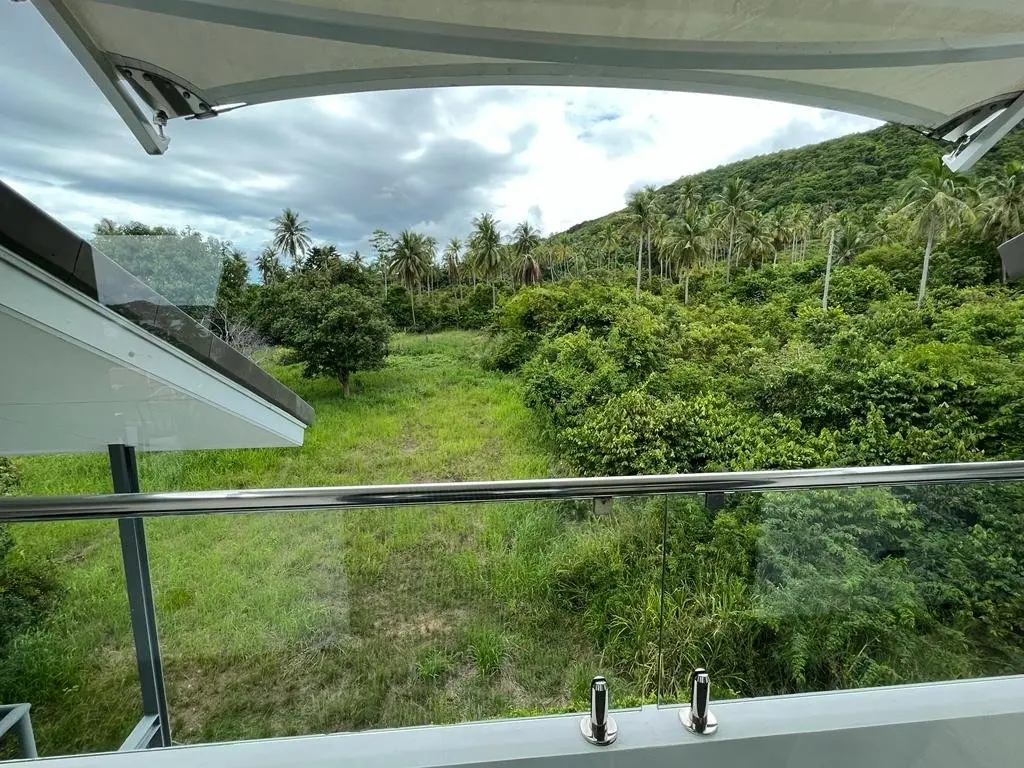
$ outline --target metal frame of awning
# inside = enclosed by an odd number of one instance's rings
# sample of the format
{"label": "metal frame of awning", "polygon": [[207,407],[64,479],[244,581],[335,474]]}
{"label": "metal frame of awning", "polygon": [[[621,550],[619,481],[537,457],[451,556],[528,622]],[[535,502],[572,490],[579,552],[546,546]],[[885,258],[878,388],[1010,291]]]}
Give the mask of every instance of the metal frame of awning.
{"label": "metal frame of awning", "polygon": [[[148,153],[161,155],[168,147],[163,128],[168,119],[212,117],[235,106],[302,97],[363,91],[462,85],[578,85],[692,91],[777,100],[849,112],[914,126],[955,145],[945,160],[953,170],[965,170],[1024,118],[1024,93],[979,94],[978,104],[953,115],[870,92],[804,82],[795,77],[805,71],[864,70],[1024,60],[1024,30],[991,36],[888,41],[775,43],[755,42],[682,41],[501,28],[448,21],[431,21],[270,0],[93,0],[98,4],[170,16],[197,22],[398,51],[478,57],[479,61],[325,71],[225,84],[203,90],[158,67],[101,50],[71,12],[66,0],[31,0],[122,116]],[[155,112],[155,121],[147,114],[139,99]]]}

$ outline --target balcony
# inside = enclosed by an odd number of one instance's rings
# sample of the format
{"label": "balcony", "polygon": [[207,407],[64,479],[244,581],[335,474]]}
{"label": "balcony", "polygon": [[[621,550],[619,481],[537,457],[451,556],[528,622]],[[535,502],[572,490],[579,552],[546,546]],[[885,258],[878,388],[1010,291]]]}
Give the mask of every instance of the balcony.
{"label": "balcony", "polygon": [[[1024,683],[1012,652],[1000,659],[963,655],[944,664],[924,661],[921,652],[940,628],[915,625],[907,562],[923,567],[937,553],[910,550],[906,531],[942,525],[944,517],[983,515],[991,505],[1020,505],[1024,462],[627,477],[139,494],[132,450],[114,446],[111,455],[117,494],[108,496],[11,498],[0,501],[0,522],[118,521],[142,702],[142,715],[117,754],[60,758],[56,765],[138,765],[212,763],[232,765],[363,765],[372,760],[399,766],[504,764],[515,759],[573,766],[583,760],[648,766],[708,759],[720,765],[821,765],[822,754],[839,765],[1014,765],[1019,726],[1024,724]],[[475,661],[514,682],[518,665],[562,679],[570,666],[584,692],[591,676],[608,677],[617,738],[605,747],[591,744],[582,735],[591,716],[582,712],[409,728],[142,750],[173,745],[173,706],[168,703],[144,526],[164,524],[163,518],[227,513],[289,516],[294,525],[332,515],[373,514],[394,522],[394,531],[470,520],[486,536],[485,515],[494,510],[555,530],[613,543],[655,563],[645,582],[633,585],[636,599],[615,608],[615,621],[597,629],[598,647],[582,658],[568,638],[577,623],[601,623],[602,579],[615,572],[601,567],[615,548],[593,546],[588,561],[560,574],[565,611],[544,649],[526,646]],[[451,597],[472,612],[488,594],[481,568],[452,551]],[[711,709],[719,728],[696,734],[686,728],[695,666],[708,668]],[[694,556],[695,549],[741,547],[753,541],[754,559],[745,575]],[[409,619],[382,606],[370,622],[382,641],[400,642]],[[962,583],[933,562],[932,599],[950,600]],[[950,601],[950,626],[969,638],[984,630],[984,617],[957,616]],[[526,619],[505,596],[494,594],[511,635]],[[427,706],[395,716],[403,726],[430,725]],[[732,589],[746,592],[755,612],[721,603]],[[800,643],[810,648],[831,670],[800,666]],[[443,694],[446,675],[427,675],[420,695]],[[522,712],[558,709],[521,691]],[[752,646],[753,666],[744,667],[731,652],[744,641]],[[792,690],[779,690],[777,666],[784,665]],[[359,576],[387,583],[387,572]],[[419,575],[429,589],[436,573]],[[226,616],[246,606],[225,606]],[[528,569],[508,576],[529,578]]]}

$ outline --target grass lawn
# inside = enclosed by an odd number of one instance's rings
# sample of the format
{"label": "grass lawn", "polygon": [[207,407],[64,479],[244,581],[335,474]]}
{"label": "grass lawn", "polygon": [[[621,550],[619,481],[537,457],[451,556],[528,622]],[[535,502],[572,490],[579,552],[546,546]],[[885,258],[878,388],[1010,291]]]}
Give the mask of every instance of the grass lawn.
{"label": "grass lawn", "polygon": [[[572,504],[499,504],[491,505],[175,518],[146,521],[174,739],[182,743],[480,719],[581,701],[598,661],[584,630],[543,598],[545,557],[572,521]],[[557,474],[513,379],[480,368],[483,336],[453,332],[421,337],[397,337],[386,369],[355,376],[354,396],[344,400],[334,380],[302,380],[298,366],[270,365],[272,372],[314,405],[318,416],[302,448],[141,455],[142,490],[182,490],[530,477]],[[16,642],[0,668],[0,700],[30,700],[41,755],[117,748],[141,715],[116,522],[15,525],[19,556],[50,559],[67,591],[48,624]],[[19,459],[24,494],[56,494],[110,492],[106,456],[61,456]]]}

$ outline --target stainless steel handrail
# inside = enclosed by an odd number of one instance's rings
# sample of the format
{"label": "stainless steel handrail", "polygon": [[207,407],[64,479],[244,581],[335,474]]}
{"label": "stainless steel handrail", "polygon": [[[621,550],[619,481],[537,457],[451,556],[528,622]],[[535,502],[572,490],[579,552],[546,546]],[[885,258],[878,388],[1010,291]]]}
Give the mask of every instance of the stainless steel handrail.
{"label": "stainless steel handrail", "polygon": [[18,522],[209,514],[402,506],[413,505],[573,499],[622,496],[646,496],[666,494],[782,491],[837,487],[878,486],[1024,480],[1024,461],[1006,461],[881,467],[869,467],[586,478],[570,478],[358,486],[204,491],[57,497],[9,497],[0,499],[0,522]]}

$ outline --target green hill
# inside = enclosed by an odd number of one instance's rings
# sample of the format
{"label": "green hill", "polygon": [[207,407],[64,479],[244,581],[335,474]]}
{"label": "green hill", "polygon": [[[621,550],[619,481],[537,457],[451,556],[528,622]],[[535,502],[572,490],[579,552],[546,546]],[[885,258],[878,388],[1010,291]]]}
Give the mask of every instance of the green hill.
{"label": "green hill", "polygon": [[[904,126],[886,125],[871,131],[847,136],[813,145],[753,157],[682,178],[661,188],[658,192],[666,210],[675,211],[682,183],[688,179],[692,180],[703,198],[707,199],[719,191],[731,177],[746,179],[764,211],[795,204],[836,210],[853,209],[877,210],[898,194],[899,186],[922,159],[944,151],[944,145]],[[992,174],[1012,159],[1024,159],[1024,130],[1017,130],[1006,138],[974,168],[972,175],[979,178]],[[618,212],[569,227],[568,233],[590,234],[616,216]]]}

